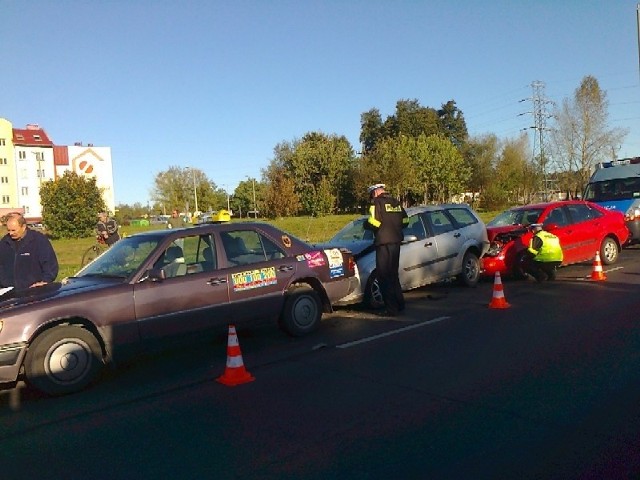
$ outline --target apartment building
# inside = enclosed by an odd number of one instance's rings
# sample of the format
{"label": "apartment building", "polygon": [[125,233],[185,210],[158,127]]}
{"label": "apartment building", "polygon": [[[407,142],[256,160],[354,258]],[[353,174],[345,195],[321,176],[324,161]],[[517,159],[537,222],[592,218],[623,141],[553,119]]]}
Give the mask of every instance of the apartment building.
{"label": "apartment building", "polygon": [[111,147],[96,147],[91,144],[85,146],[79,142],[71,146],[55,145],[44,130],[39,125],[29,124],[24,129],[14,128],[8,120],[0,118],[0,216],[12,211],[21,211],[29,222],[40,222],[42,218],[42,206],[40,202],[40,187],[44,182],[58,179],[67,171],[72,171],[82,176],[95,177],[108,209],[113,212],[115,208],[111,154]]}

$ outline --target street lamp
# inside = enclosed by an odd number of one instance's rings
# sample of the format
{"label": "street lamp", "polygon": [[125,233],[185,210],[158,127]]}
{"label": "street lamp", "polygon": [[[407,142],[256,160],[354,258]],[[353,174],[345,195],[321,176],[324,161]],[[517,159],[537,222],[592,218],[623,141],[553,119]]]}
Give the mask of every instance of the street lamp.
{"label": "street lamp", "polygon": [[255,183],[255,179],[252,178],[253,195],[254,213],[254,218],[257,219],[257,206],[256,202]]}
{"label": "street lamp", "polygon": [[198,213],[198,207],[197,192],[196,185],[195,170],[191,167],[186,167],[187,170],[191,170],[193,182],[194,196],[194,216],[197,211]]}

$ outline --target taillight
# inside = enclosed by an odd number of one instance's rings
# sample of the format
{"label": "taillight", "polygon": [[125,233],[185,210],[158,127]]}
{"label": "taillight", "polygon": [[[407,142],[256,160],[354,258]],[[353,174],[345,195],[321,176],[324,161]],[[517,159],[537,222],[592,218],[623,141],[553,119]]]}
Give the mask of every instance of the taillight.
{"label": "taillight", "polygon": [[629,210],[625,215],[625,221],[633,221],[637,219],[640,219],[640,208],[635,207]]}

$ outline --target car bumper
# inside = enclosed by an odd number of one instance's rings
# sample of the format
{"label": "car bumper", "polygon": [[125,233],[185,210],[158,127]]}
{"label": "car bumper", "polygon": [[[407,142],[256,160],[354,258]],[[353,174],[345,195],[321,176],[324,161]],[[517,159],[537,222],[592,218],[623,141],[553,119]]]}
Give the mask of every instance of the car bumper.
{"label": "car bumper", "polygon": [[481,260],[481,275],[488,277],[495,275],[495,273],[500,272],[501,275],[506,273],[507,269],[503,258],[497,257],[483,257]]}
{"label": "car bumper", "polygon": [[26,354],[27,344],[25,343],[17,343],[0,346],[0,383],[13,382],[17,380],[24,356]]}

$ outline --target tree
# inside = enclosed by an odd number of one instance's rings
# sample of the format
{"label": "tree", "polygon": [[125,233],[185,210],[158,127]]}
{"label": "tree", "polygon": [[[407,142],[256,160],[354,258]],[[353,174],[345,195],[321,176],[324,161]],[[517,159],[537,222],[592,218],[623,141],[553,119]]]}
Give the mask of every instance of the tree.
{"label": "tree", "polygon": [[365,113],[361,114],[361,132],[359,138],[361,144],[362,150],[361,154],[364,155],[374,150],[378,142],[384,135],[384,131],[382,119],[379,110],[374,108]]}
{"label": "tree", "polygon": [[456,148],[461,149],[463,145],[467,142],[468,136],[468,132],[465,119],[461,110],[456,105],[455,100],[451,100],[442,105],[441,109],[437,112],[444,135],[447,137]]}
{"label": "tree", "polygon": [[80,238],[92,235],[97,221],[97,214],[107,209],[94,177],[79,176],[74,172],[67,171],[60,179],[44,182],[40,188],[41,203],[43,207],[43,221],[50,236],[54,238]]}
{"label": "tree", "polygon": [[384,123],[385,132],[386,136],[397,137],[403,135],[416,138],[422,134],[427,136],[435,134],[444,133],[442,129],[440,119],[436,110],[432,108],[422,107],[416,99],[412,100],[399,100],[396,104],[396,110],[395,115],[389,116]]}
{"label": "tree", "polygon": [[301,205],[298,196],[295,191],[295,181],[288,176],[287,172],[283,166],[279,166],[272,162],[263,174],[266,180],[264,203],[265,215],[271,218],[289,216],[294,216],[300,211]]}
{"label": "tree", "polygon": [[156,175],[151,193],[151,198],[156,204],[161,205],[163,211],[169,211],[174,208],[187,212],[196,211],[196,199],[199,211],[214,210],[226,208],[227,200],[226,192],[209,179],[202,171],[196,168],[172,166],[168,170],[160,172]]}
{"label": "tree", "polygon": [[465,162],[470,172],[470,176],[468,184],[468,188],[472,193],[472,204],[475,204],[476,192],[480,197],[491,183],[494,176],[495,169],[494,169],[498,156],[498,138],[494,135],[487,135],[485,136],[470,139],[464,146],[462,151]]}
{"label": "tree", "polygon": [[625,130],[617,128],[609,129],[607,125],[608,121],[608,102],[606,92],[600,89],[597,79],[592,76],[585,76],[576,90],[572,100],[564,99],[562,106],[555,114],[556,126],[552,134],[555,163],[559,171],[567,174],[565,178],[575,178],[575,183],[571,189],[576,192],[581,191],[588,181],[592,171],[597,163],[609,159],[614,159],[627,133]]}

